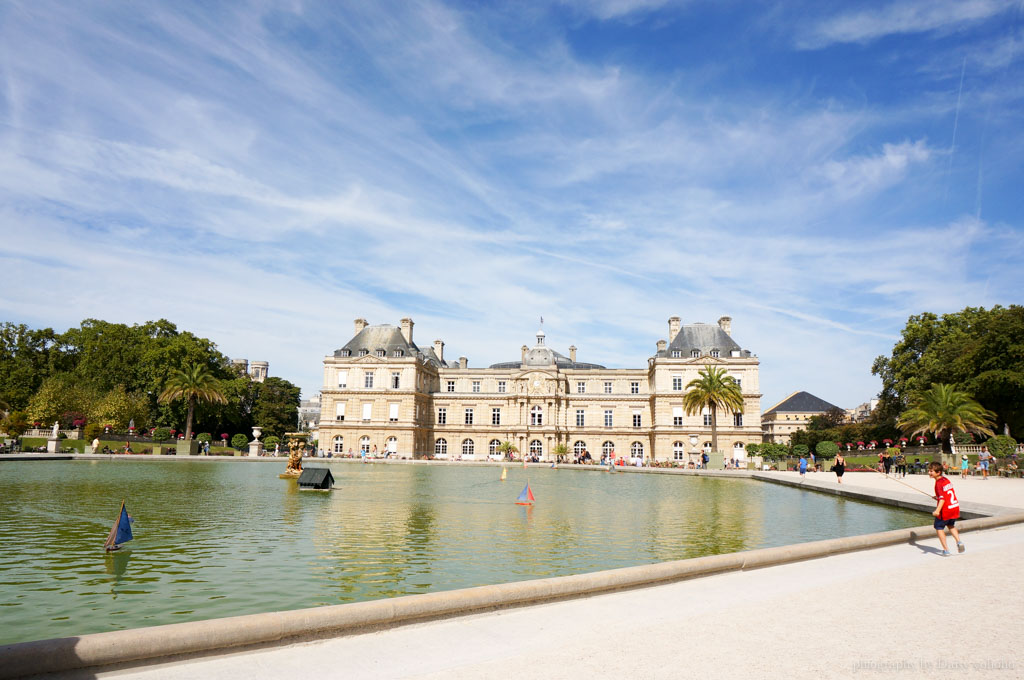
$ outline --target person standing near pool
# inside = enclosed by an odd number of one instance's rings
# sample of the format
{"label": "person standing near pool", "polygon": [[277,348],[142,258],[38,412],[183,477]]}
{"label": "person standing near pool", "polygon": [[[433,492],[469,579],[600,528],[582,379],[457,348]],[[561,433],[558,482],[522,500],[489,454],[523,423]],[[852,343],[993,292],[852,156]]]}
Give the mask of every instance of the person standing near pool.
{"label": "person standing near pool", "polygon": [[962,456],[960,469],[961,477],[962,478],[966,477],[969,467],[969,462],[968,457],[965,453]]}
{"label": "person standing near pool", "polygon": [[979,463],[981,467],[983,480],[989,478],[989,470],[990,462],[993,458],[992,454],[988,451],[987,446],[983,445],[979,456]]}
{"label": "person standing near pool", "polygon": [[807,460],[802,454],[799,460],[799,473],[801,478],[805,477],[807,469]]}
{"label": "person standing near pool", "polygon": [[841,453],[837,454],[833,469],[837,477],[837,483],[842,484],[842,478],[845,472],[845,457]]}

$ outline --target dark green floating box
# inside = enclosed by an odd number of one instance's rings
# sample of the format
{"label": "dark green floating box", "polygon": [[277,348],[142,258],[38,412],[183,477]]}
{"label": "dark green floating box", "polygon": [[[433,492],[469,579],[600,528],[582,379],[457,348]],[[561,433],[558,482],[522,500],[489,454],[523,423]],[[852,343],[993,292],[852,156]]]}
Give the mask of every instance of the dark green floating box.
{"label": "dark green floating box", "polygon": [[300,490],[331,490],[334,480],[330,470],[326,468],[314,467],[316,468],[305,468],[298,479],[298,483]]}

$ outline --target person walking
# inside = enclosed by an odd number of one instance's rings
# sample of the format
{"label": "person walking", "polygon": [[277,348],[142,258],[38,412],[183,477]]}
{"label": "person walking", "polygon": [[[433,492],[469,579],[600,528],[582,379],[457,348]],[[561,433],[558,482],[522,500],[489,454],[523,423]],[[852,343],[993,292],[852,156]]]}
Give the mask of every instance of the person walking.
{"label": "person walking", "polygon": [[801,478],[805,478],[807,467],[808,461],[802,454],[799,460],[799,474]]}
{"label": "person walking", "polygon": [[993,460],[992,454],[988,451],[987,446],[983,445],[979,457],[979,462],[981,467],[983,479],[988,479],[989,475],[989,468],[990,464]]}
{"label": "person walking", "polygon": [[960,475],[962,479],[966,477],[969,469],[969,460],[967,454],[962,455],[960,470]]}
{"label": "person walking", "polygon": [[951,534],[956,541],[958,553],[964,553],[965,547],[954,524],[960,515],[959,503],[950,480],[944,476],[942,464],[938,462],[930,462],[928,469],[929,477],[935,480],[935,498],[937,502],[936,508],[932,513],[935,518],[934,526],[943,549],[942,556],[950,556],[945,533],[945,528],[949,529]]}
{"label": "person walking", "polygon": [[842,478],[845,472],[845,457],[840,453],[838,453],[833,468],[833,469],[837,477],[837,483],[842,484]]}

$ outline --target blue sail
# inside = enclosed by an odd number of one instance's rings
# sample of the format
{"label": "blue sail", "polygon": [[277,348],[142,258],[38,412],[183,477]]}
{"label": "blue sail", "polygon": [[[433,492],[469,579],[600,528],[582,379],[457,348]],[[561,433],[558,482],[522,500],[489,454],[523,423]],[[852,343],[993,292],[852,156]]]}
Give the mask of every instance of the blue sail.
{"label": "blue sail", "polygon": [[104,545],[107,551],[116,550],[123,543],[132,540],[133,536],[131,528],[131,520],[126,509],[124,502],[122,502],[120,513],[111,530]]}

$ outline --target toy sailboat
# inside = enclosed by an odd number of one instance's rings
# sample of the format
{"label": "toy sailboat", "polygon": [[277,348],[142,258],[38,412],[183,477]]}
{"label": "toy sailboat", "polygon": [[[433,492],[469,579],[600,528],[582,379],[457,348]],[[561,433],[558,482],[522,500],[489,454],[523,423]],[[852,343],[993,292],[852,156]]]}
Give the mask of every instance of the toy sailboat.
{"label": "toy sailboat", "polygon": [[500,481],[505,481],[507,478],[507,469],[503,466],[502,469],[500,477]]}
{"label": "toy sailboat", "polygon": [[109,552],[119,550],[122,543],[133,540],[133,536],[131,528],[132,519],[127,512],[124,501],[122,501],[120,511],[117,519],[113,525],[104,545],[106,551]]}
{"label": "toy sailboat", "polygon": [[516,500],[516,504],[521,505],[533,505],[535,498],[528,482]]}

